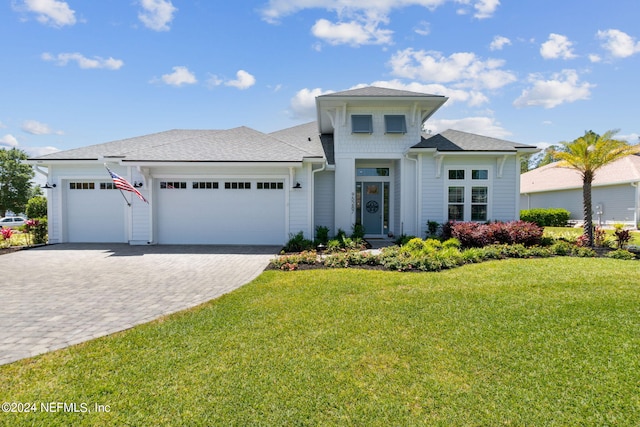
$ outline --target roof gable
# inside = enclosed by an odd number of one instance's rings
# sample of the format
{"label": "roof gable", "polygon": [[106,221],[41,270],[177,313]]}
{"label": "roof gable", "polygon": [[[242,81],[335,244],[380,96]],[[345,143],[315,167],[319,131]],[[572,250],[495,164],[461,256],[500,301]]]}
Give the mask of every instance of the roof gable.
{"label": "roof gable", "polygon": [[420,143],[416,144],[411,148],[422,148],[435,149],[441,152],[451,152],[468,151],[472,152],[483,151],[492,151],[515,152],[521,149],[526,149],[531,151],[538,150],[536,147],[495,138],[450,129],[436,135],[423,137]]}
{"label": "roof gable", "polygon": [[368,86],[344,91],[336,92],[319,96],[319,98],[336,97],[426,97],[424,96],[433,97],[438,97],[445,98],[444,96],[401,90],[392,89],[373,86]]}

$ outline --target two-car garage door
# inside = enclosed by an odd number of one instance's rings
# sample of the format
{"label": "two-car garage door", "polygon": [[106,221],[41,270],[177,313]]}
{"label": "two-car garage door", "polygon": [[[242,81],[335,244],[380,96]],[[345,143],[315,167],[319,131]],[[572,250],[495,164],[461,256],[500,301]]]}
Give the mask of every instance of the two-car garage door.
{"label": "two-car garage door", "polygon": [[[150,213],[153,217],[154,241],[161,244],[282,244],[286,240],[285,193],[283,180],[273,179],[227,179],[205,180],[156,178]],[[148,223],[128,225],[131,218],[131,208],[127,206],[120,193],[109,181],[86,180],[65,183],[65,242],[128,242],[130,226],[144,227],[143,234],[151,230]]]}
{"label": "two-car garage door", "polygon": [[285,239],[285,197],[284,182],[279,180],[233,179],[200,180],[156,179],[155,204],[157,242],[163,244],[282,244]]}

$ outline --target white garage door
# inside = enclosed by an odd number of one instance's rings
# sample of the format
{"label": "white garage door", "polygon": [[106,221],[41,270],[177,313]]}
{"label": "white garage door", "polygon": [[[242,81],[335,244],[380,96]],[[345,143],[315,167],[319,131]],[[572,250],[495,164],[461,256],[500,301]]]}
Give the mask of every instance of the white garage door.
{"label": "white garage door", "polygon": [[71,242],[127,242],[125,223],[125,217],[127,206],[119,191],[115,189],[111,181],[71,181],[65,183],[66,209],[65,221],[66,231],[66,241]]}
{"label": "white garage door", "polygon": [[156,184],[156,210],[158,242],[162,244],[283,244],[285,240],[285,193],[283,180],[228,179],[210,180],[171,180],[157,179]]}

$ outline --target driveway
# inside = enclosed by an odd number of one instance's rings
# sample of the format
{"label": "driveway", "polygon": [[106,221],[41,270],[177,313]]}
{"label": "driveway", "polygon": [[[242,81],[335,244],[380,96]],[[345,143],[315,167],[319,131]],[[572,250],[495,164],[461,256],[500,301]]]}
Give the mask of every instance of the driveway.
{"label": "driveway", "polygon": [[260,274],[280,248],[272,246],[131,246],[124,244],[60,244],[0,255],[0,365],[114,333],[177,311],[192,307],[225,294],[249,282]]}

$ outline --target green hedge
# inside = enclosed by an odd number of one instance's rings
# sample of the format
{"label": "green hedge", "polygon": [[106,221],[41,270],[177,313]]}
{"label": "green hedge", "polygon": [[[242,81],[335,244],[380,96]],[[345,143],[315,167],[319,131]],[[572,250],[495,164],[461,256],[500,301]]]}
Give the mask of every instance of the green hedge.
{"label": "green hedge", "polygon": [[557,227],[562,227],[566,226],[570,217],[570,213],[568,210],[560,208],[533,208],[535,209],[521,210],[520,213],[520,219],[527,222],[532,222],[542,227],[548,226]]}

